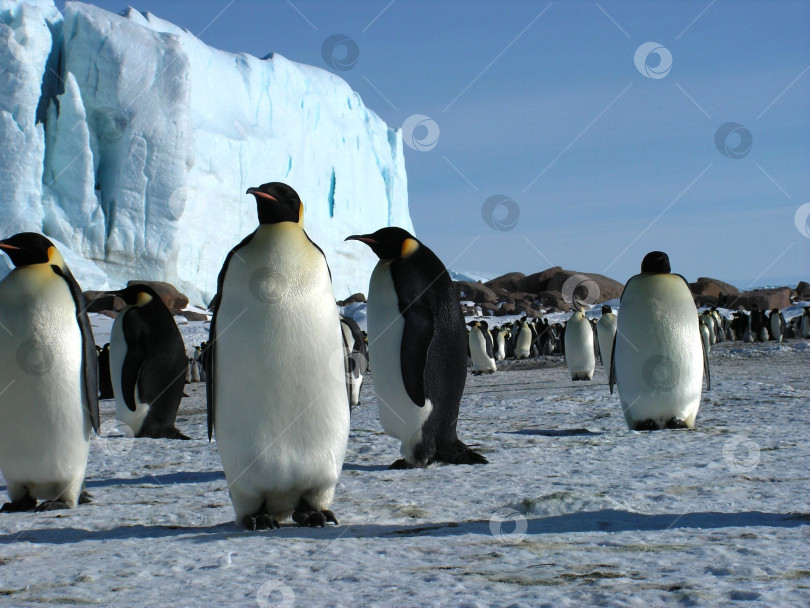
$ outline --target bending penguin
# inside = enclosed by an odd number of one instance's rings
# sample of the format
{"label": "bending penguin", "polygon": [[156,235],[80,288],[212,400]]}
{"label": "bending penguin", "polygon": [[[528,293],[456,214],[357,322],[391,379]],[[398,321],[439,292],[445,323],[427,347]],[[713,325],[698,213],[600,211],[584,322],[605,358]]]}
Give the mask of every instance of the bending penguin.
{"label": "bending penguin", "polygon": [[498,370],[495,362],[492,337],[488,329],[488,325],[486,321],[472,321],[467,324],[470,328],[468,336],[469,342],[469,348],[471,355],[473,367],[473,375],[479,375],[485,372],[490,374]]}
{"label": "bending penguin", "polygon": [[621,313],[617,323],[617,334],[621,334],[623,340],[615,340],[610,378],[610,391],[617,383],[624,416],[630,430],[654,430],[664,428],[693,428],[700,403],[703,374],[705,370],[708,391],[710,384],[708,361],[701,337],[694,301],[686,280],[680,275],[672,274],[667,253],[655,251],[647,254],[641,263],[641,273],[630,278],[625,286],[620,302]]}
{"label": "bending penguin", "polygon": [[0,241],[0,249],[8,255],[15,267],[0,284],[0,323],[14,333],[0,341],[0,385],[5,388],[0,395],[0,466],[11,501],[2,507],[3,512],[73,508],[80,502],[90,502],[82,492],[92,431],[99,429],[97,357],[91,326],[85,310],[85,302],[80,288],[56,247],[44,236],[34,233],[21,233]]}
{"label": "bending penguin", "polygon": [[380,259],[371,276],[368,297],[368,324],[369,346],[374,372],[374,387],[380,402],[380,421],[386,433],[401,440],[401,457],[390,468],[423,467],[437,461],[452,464],[482,464],[488,461],[459,440],[455,430],[466,377],[466,332],[458,296],[445,267],[436,255],[404,229],[389,226],[371,234],[350,236],[345,240],[357,240],[367,244]]}
{"label": "bending penguin", "polygon": [[183,341],[173,316],[157,293],[150,286],[134,283],[122,290],[110,293],[123,299],[126,305],[119,313],[112,327],[110,347],[110,371],[115,395],[117,419],[129,426],[135,437],[190,439],[175,427],[177,412],[182,399],[188,362]]}
{"label": "bending penguin", "polygon": [[289,515],[299,526],[322,527],[328,522],[338,523],[330,508],[345,456],[349,431],[349,409],[344,372],[342,332],[331,284],[331,275],[322,250],[310,240],[303,226],[303,205],[294,188],[275,181],[246,191],[256,199],[259,227],[229,252],[219,273],[209,340],[205,351],[209,440],[214,430],[238,525],[254,530],[275,528]]}

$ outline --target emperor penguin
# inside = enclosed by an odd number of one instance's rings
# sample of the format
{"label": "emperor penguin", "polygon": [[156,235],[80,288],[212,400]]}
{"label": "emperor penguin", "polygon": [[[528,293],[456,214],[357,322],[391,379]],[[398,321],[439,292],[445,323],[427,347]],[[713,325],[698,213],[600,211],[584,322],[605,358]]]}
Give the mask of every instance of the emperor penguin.
{"label": "emperor penguin", "polygon": [[567,321],[565,335],[565,360],[573,381],[582,380],[592,380],[595,367],[593,332],[590,322],[584,315],[583,308],[579,307]]}
{"label": "emperor penguin", "polygon": [[110,399],[114,399],[114,394],[110,369],[110,344],[106,343],[102,348],[97,347],[98,355],[99,396],[99,400]]}
{"label": "emperor penguin", "polygon": [[350,407],[358,405],[360,392],[365,374],[368,368],[368,350],[360,327],[354,319],[340,315],[343,344],[344,365],[347,393]]}
{"label": "emperor penguin", "polygon": [[443,263],[431,250],[402,228],[387,227],[370,234],[354,235],[346,238],[366,243],[380,259],[371,276],[368,297],[368,323],[369,351],[374,372],[374,388],[379,400],[380,421],[386,433],[401,441],[401,457],[390,468],[424,467],[436,461],[452,464],[482,464],[488,461],[457,438],[456,426],[467,373],[466,368],[467,335],[457,292]]}
{"label": "emperor penguin", "polygon": [[716,343],[717,339],[717,333],[715,320],[709,311],[705,309],[700,315],[700,320],[702,320],[706,326],[709,334],[709,344],[712,345]]}
{"label": "emperor penguin", "polygon": [[810,307],[805,307],[803,311],[799,325],[799,336],[802,338],[810,338]]}
{"label": "emperor penguin", "polygon": [[99,429],[97,353],[82,291],[58,250],[46,237],[36,233],[19,233],[0,242],[0,249],[7,254],[15,267],[0,283],[0,325],[8,331],[0,343],[0,465],[11,501],[2,507],[2,512],[41,511],[75,507],[78,502],[84,502],[82,492],[92,431]]}
{"label": "emperor penguin", "polygon": [[499,327],[495,327],[492,331],[494,358],[496,362],[505,358],[506,354],[506,343],[505,330]]}
{"label": "emperor penguin", "polygon": [[534,329],[531,324],[527,322],[527,318],[523,317],[518,324],[517,334],[515,340],[515,359],[523,359],[531,357],[531,348],[536,336]]}
{"label": "emperor penguin", "polygon": [[770,312],[769,321],[769,327],[772,338],[781,344],[785,333],[786,323],[782,312],[779,309],[775,308]]}
{"label": "emperor penguin", "polygon": [[469,348],[471,355],[473,366],[473,374],[478,375],[482,373],[492,373],[497,371],[492,340],[491,336],[488,330],[488,325],[486,321],[473,321],[467,324],[470,328],[468,337],[469,341]]}
{"label": "emperor penguin", "polygon": [[289,516],[300,526],[319,527],[338,521],[330,508],[347,449],[350,417],[344,370],[342,333],[327,262],[321,249],[310,239],[303,227],[304,206],[296,191],[286,183],[272,182],[246,190],[256,200],[259,226],[230,251],[219,274],[208,343],[205,353],[209,440],[214,431],[238,524],[252,530],[278,528],[280,521]]}
{"label": "emperor penguin", "polygon": [[183,395],[188,362],[182,337],[171,313],[158,294],[149,285],[133,283],[124,289],[110,293],[123,299],[126,305],[120,312],[113,323],[110,346],[110,367],[115,397],[117,419],[129,426],[135,437],[190,439],[175,427],[176,417]]}
{"label": "emperor penguin", "polygon": [[620,302],[621,313],[617,322],[617,334],[622,336],[622,340],[615,340],[610,379],[610,391],[617,383],[623,412],[630,430],[654,430],[662,428],[693,428],[700,403],[703,373],[706,373],[707,391],[710,387],[708,360],[702,342],[694,301],[687,282],[681,275],[672,274],[669,258],[665,252],[656,251],[646,254],[641,265],[641,273],[630,278],[626,284]]}
{"label": "emperor penguin", "polygon": [[617,322],[617,318],[610,305],[603,305],[601,309],[602,314],[597,323],[597,336],[602,364],[608,374],[611,367],[611,359],[613,344],[616,334]]}

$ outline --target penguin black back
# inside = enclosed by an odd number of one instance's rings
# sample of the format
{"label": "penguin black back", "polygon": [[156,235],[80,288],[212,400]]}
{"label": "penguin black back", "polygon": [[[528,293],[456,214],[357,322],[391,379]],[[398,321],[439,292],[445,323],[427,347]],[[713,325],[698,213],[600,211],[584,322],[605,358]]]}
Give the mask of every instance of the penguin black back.
{"label": "penguin black back", "polygon": [[120,297],[131,307],[124,312],[123,329],[126,345],[126,355],[121,373],[122,397],[128,409],[134,412],[136,408],[136,393],[141,402],[149,404],[149,411],[138,434],[141,437],[189,439],[175,428],[175,419],[183,393],[187,360],[184,343],[171,313],[159,296],[150,286],[142,284],[132,284],[114,294]]}

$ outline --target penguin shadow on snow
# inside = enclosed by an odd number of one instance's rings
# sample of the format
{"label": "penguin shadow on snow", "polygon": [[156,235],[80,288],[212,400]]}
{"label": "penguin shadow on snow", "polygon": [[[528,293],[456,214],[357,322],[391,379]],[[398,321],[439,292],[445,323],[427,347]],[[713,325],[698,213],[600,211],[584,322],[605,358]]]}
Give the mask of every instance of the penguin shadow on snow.
{"label": "penguin shadow on snow", "polygon": [[507,431],[508,434],[554,437],[587,436],[591,436],[604,435],[604,432],[597,432],[582,428],[578,428],[574,429],[522,429],[515,431]]}
{"label": "penguin shadow on snow", "polygon": [[216,471],[186,472],[178,472],[159,475],[150,475],[132,478],[87,479],[86,484],[86,488],[94,488],[124,485],[135,485],[150,484],[167,485],[201,483],[224,480],[225,476],[223,471],[220,470]]}
{"label": "penguin shadow on snow", "polygon": [[[527,517],[526,536],[550,534],[594,532],[663,532],[679,529],[712,529],[757,527],[780,528],[797,528],[810,525],[810,513],[771,513],[758,511],[738,512],[708,512],[657,514],[644,514],[612,509],[606,509],[543,517]],[[76,528],[50,529],[32,529],[0,536],[0,546],[21,542],[37,544],[71,544],[86,541],[143,539],[185,536],[193,542],[205,543],[236,538],[255,537],[257,533],[239,529],[231,520],[207,527],[154,525],[121,526],[107,530],[85,530]],[[451,537],[472,534],[497,538],[497,531],[493,535],[493,522],[487,519],[464,522],[426,522],[409,526],[390,524],[350,524],[316,529],[287,524],[278,529],[258,533],[269,538],[333,540],[341,539],[390,538],[413,536]]]}

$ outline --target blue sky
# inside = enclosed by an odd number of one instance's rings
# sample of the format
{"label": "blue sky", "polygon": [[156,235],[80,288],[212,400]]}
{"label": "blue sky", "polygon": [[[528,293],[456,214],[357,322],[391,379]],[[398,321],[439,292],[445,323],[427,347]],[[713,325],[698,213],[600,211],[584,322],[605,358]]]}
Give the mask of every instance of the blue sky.
{"label": "blue sky", "polygon": [[[216,48],[262,56],[272,52],[332,71],[344,78],[389,125],[400,126],[417,113],[434,121],[403,135],[423,151],[406,147],[410,208],[417,235],[450,266],[494,276],[509,271],[536,272],[551,265],[606,274],[622,282],[637,272],[644,253],[657,249],[669,252],[673,268],[690,280],[709,275],[745,287],[810,279],[810,112],[810,2],[681,1],[677,2],[415,2],[405,0],[343,3],[333,2],[231,0],[143,0],[134,5],[182,26]],[[325,40],[336,33],[354,40],[360,53],[351,69],[330,68],[322,54]],[[515,202],[496,206],[495,217],[502,220],[510,208],[519,210],[519,221],[509,230],[493,229],[482,218],[483,202],[496,194]],[[668,73],[655,52],[635,66],[636,49],[647,42],[657,42],[672,59]],[[721,142],[722,154],[714,139],[719,128],[729,122],[738,123]],[[94,3],[116,13],[126,6],[115,0]]]}

